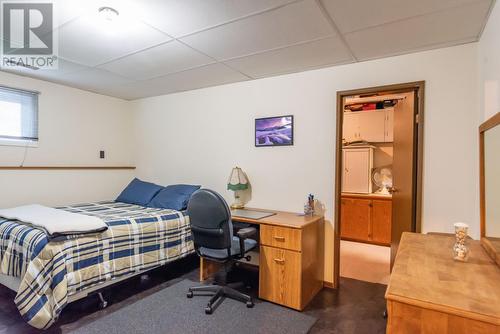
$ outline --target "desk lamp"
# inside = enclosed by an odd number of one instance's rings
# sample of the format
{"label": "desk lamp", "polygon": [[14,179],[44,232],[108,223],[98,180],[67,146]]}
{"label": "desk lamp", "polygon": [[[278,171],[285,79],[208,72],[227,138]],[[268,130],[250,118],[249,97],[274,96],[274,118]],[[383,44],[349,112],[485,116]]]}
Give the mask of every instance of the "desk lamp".
{"label": "desk lamp", "polygon": [[243,209],[245,204],[241,200],[240,195],[240,191],[245,190],[249,188],[247,177],[240,167],[236,167],[232,169],[227,185],[227,189],[234,191],[234,195],[235,199],[234,203],[231,206],[232,209]]}

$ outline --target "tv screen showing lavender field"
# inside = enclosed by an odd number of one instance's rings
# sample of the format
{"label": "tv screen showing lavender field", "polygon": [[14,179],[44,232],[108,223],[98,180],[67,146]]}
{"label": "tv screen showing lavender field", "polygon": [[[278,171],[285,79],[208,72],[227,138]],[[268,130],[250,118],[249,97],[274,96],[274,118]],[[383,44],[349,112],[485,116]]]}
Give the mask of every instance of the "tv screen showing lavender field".
{"label": "tv screen showing lavender field", "polygon": [[283,116],[255,119],[255,146],[278,146],[293,145],[293,116],[289,115],[290,116]]}

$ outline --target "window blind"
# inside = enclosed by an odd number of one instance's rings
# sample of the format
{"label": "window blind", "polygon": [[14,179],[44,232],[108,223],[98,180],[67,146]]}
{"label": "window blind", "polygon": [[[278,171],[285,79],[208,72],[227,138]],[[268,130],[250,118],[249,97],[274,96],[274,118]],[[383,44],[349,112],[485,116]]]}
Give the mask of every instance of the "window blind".
{"label": "window blind", "polygon": [[0,86],[0,139],[20,140],[29,141],[38,141],[38,92],[30,91],[7,87]]}

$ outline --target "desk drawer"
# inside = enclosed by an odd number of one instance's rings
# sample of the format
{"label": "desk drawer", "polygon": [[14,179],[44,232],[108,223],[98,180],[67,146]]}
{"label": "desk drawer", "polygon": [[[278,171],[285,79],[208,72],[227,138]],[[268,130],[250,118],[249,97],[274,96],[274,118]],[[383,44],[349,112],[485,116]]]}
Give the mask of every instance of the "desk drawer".
{"label": "desk drawer", "polygon": [[298,251],[301,251],[301,230],[292,228],[272,226],[268,225],[261,225],[260,230],[260,241],[262,245],[270,246],[280,248]]}
{"label": "desk drawer", "polygon": [[271,247],[260,246],[261,261],[259,271],[259,298],[300,310],[302,309],[301,302],[301,253],[293,251]]}

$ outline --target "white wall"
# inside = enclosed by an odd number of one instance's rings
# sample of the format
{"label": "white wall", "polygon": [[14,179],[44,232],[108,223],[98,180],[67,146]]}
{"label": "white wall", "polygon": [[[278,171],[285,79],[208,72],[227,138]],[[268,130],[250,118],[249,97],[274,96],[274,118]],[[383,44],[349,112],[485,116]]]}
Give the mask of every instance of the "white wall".
{"label": "white wall", "polygon": [[[25,166],[55,166],[68,165],[72,166],[113,165],[131,165],[133,161],[131,128],[132,129],[130,104],[126,101],[42,81],[0,72],[0,85],[40,91],[39,102],[39,147],[26,149]],[[0,171],[0,207],[5,207],[35,202],[51,205],[67,204],[75,202],[115,198],[117,194],[133,176],[133,171]],[[19,166],[23,160],[26,148],[9,146],[0,146],[0,166]],[[103,160],[99,159],[99,150],[105,150],[107,157]]]}
{"label": "white wall", "polygon": [[[180,182],[195,183],[217,190],[231,200],[232,194],[224,188],[232,166],[237,165],[245,170],[252,184],[253,197],[248,206],[301,212],[308,193],[312,193],[325,204],[328,222],[326,232],[326,280],[333,281],[333,242],[332,225],[334,193],[334,156],[336,91],[422,80],[426,80],[425,123],[425,145],[423,211],[423,231],[452,231],[453,221],[464,221],[470,223],[472,237],[479,237],[477,146],[478,105],[477,82],[477,44],[470,44],[461,46],[281,76],[134,101],[138,176],[164,184]],[[254,148],[254,117],[293,114],[295,118],[295,143],[294,147]]]}
{"label": "white wall", "polygon": [[482,122],[500,111],[500,45],[499,41],[500,31],[500,5],[496,3],[491,13],[488,21],[479,43],[478,42],[479,80],[480,118]]}

